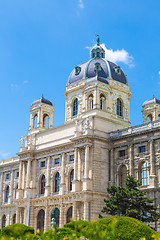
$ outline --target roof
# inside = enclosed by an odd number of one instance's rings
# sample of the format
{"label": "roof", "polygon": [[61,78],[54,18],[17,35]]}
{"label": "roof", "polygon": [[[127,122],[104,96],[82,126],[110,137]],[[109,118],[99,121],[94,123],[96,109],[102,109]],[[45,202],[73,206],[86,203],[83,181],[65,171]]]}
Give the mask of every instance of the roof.
{"label": "roof", "polygon": [[109,84],[107,80],[109,78],[124,84],[128,85],[127,77],[126,76],[122,69],[117,65],[116,64],[109,61],[104,58],[105,54],[103,53],[105,53],[103,48],[99,46],[96,46],[96,47],[92,49],[91,54],[92,58],[88,61],[80,64],[75,67],[71,73],[68,80],[68,83],[71,84],[83,79],[86,79],[86,82],[90,82],[91,77],[92,79],[96,77],[97,75],[97,80],[104,83]]}
{"label": "roof", "polygon": [[52,102],[47,99],[46,99],[42,96],[41,98],[34,101],[31,105],[32,106],[39,103],[43,103],[53,106]]}
{"label": "roof", "polygon": [[160,100],[158,99],[156,99],[153,95],[153,98],[145,101],[142,106],[144,107],[144,106],[156,103],[160,104]]}

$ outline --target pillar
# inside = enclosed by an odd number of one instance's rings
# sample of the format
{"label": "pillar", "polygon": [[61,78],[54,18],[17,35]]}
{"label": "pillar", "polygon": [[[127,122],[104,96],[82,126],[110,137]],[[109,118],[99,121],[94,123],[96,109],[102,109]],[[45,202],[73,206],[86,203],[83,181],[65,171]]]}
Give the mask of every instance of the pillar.
{"label": "pillar", "polygon": [[51,157],[48,157],[47,164],[47,172],[46,185],[45,192],[45,196],[49,196],[50,194],[50,188],[51,190],[50,182],[50,178],[51,164]]}
{"label": "pillar", "polygon": [[24,191],[25,185],[25,162],[21,163],[23,164],[22,169],[22,188]]}
{"label": "pillar", "polygon": [[111,176],[110,181],[111,179],[111,184],[112,186],[115,182],[115,178],[114,165],[114,149],[111,149],[111,152],[110,159],[111,157],[110,162],[110,172]]}
{"label": "pillar", "polygon": [[85,201],[84,204],[84,220],[89,221],[89,202]]}
{"label": "pillar", "polygon": [[32,194],[33,199],[37,193],[37,186],[36,188],[37,184],[37,160],[34,159],[33,161],[32,172],[32,179],[33,183],[32,188],[33,186]]}
{"label": "pillar", "polygon": [[83,191],[90,190],[91,190],[91,179],[89,179],[89,172],[90,156],[90,149],[88,144],[85,148],[85,167],[84,172],[83,187]]}
{"label": "pillar", "polygon": [[77,187],[78,181],[78,148],[75,148],[74,157],[74,179],[72,183],[73,189],[72,187],[73,191],[73,192],[78,191]]}
{"label": "pillar", "polygon": [[75,201],[73,204],[73,212],[72,216],[74,221],[78,220],[77,219],[77,203]]}
{"label": "pillar", "polygon": [[134,176],[134,159],[133,150],[133,146],[132,143],[129,147],[129,161],[130,159],[129,164],[129,174],[133,176]]}
{"label": "pillar", "polygon": [[0,203],[4,202],[3,201],[3,173],[1,173],[0,176]]}
{"label": "pillar", "polygon": [[85,148],[85,167],[84,178],[87,179],[89,178],[89,147],[88,144]]}
{"label": "pillar", "polygon": [[20,208],[17,208],[16,213],[16,223],[20,223]]}
{"label": "pillar", "polygon": [[77,180],[77,169],[78,171],[77,166],[78,154],[78,150],[79,149],[75,148],[74,157],[74,180]]}
{"label": "pillar", "polygon": [[155,163],[154,148],[154,141],[152,140],[150,140],[150,174],[149,183],[151,187],[155,187],[156,183],[155,168]]}
{"label": "pillar", "polygon": [[61,206],[60,209],[60,216],[59,227],[62,228],[65,223],[64,222],[64,215],[63,206]]}
{"label": "pillar", "polygon": [[45,209],[45,213],[44,226],[44,232],[46,232],[49,225],[48,220],[49,219],[50,219],[48,216],[48,210],[47,205]]}
{"label": "pillar", "polygon": [[62,155],[61,170],[61,175],[60,190],[60,194],[63,195],[65,191],[65,158],[66,154],[64,152]]}
{"label": "pillar", "polygon": [[9,193],[10,197],[10,203],[12,203],[13,199],[13,185],[14,173],[12,169],[11,173],[11,177],[10,190],[10,195]]}
{"label": "pillar", "polygon": [[79,147],[78,152],[78,180],[81,181],[81,150]]}
{"label": "pillar", "polygon": [[27,166],[27,170],[26,183],[26,188],[30,188],[30,181],[31,167],[31,160],[28,160]]}
{"label": "pillar", "polygon": [[22,161],[20,161],[19,168],[19,178],[18,189],[22,189]]}

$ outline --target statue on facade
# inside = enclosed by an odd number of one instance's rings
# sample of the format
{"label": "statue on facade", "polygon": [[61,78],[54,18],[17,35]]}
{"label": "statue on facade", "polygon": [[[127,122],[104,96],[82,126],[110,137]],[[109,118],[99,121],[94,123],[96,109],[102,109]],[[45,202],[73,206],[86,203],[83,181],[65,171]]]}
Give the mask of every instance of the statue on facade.
{"label": "statue on facade", "polygon": [[55,208],[54,208],[51,215],[51,227],[54,228],[56,224],[55,219]]}
{"label": "statue on facade", "polygon": [[96,32],[95,36],[96,34],[97,44],[98,45],[100,45],[100,38],[98,34]]}

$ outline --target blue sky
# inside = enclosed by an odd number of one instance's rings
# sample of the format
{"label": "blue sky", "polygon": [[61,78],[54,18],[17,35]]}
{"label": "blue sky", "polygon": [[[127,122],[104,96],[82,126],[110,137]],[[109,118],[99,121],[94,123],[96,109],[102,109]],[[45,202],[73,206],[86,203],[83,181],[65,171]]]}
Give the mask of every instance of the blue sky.
{"label": "blue sky", "polygon": [[64,115],[65,103],[63,94],[70,73],[75,66],[82,62],[89,60],[90,56],[90,52],[89,48],[95,44],[95,31],[99,34],[101,39],[101,43],[104,43],[107,49],[107,58],[112,59],[120,65],[127,75],[132,94],[131,103],[131,122],[132,126],[142,123],[142,115],[141,111],[143,102],[148,99],[152,98],[153,94],[160,99],[160,63],[159,59],[160,53],[160,1],[142,0],[114,0],[110,1],[106,0],[27,0],[0,0],[0,87],[1,91],[0,96],[0,107],[1,111],[0,126],[0,159],[11,157],[16,155],[19,150],[20,144],[18,139],[27,134],[29,123],[29,111],[31,103],[43,95],[54,103],[54,127],[64,123]]}

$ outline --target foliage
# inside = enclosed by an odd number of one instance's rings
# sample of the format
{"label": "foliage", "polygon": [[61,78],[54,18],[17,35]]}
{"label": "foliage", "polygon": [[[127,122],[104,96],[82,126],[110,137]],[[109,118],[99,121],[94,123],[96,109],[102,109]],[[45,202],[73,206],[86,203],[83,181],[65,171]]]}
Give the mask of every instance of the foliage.
{"label": "foliage", "polygon": [[[112,186],[106,189],[110,196],[108,199],[104,199],[105,205],[102,210],[103,213],[109,214],[114,216],[116,215],[127,216],[138,219],[139,220],[143,222],[157,222],[160,217],[160,213],[156,212],[157,208],[156,206],[153,206],[153,200],[146,197],[146,192],[141,190],[138,188],[141,184],[140,182],[136,181],[135,181],[133,176],[127,176],[126,179],[126,187],[120,187]],[[100,217],[102,217],[101,214]]]}
{"label": "foliage", "polygon": [[[160,240],[160,233],[159,235],[152,229],[144,223],[135,219],[128,217],[121,217],[117,216],[113,217],[102,218],[96,221],[89,222],[85,221],[73,221],[65,225],[65,227],[61,228],[48,229],[48,231],[44,233],[39,232],[36,234],[32,234],[34,233],[29,231],[28,232],[29,228],[22,224],[18,224],[19,228],[15,228],[14,224],[5,228],[13,229],[14,227],[14,231],[8,231],[10,235],[6,235],[7,231],[1,231],[6,233],[4,235],[0,236],[0,240],[31,240],[132,240]],[[27,231],[24,231],[25,227],[26,227]]]}
{"label": "foliage", "polygon": [[16,224],[13,224],[3,228],[2,231],[2,235],[13,236],[16,238],[17,238],[26,234],[32,234],[34,233],[34,229],[31,227],[27,226],[23,224],[18,223],[14,223]]}

